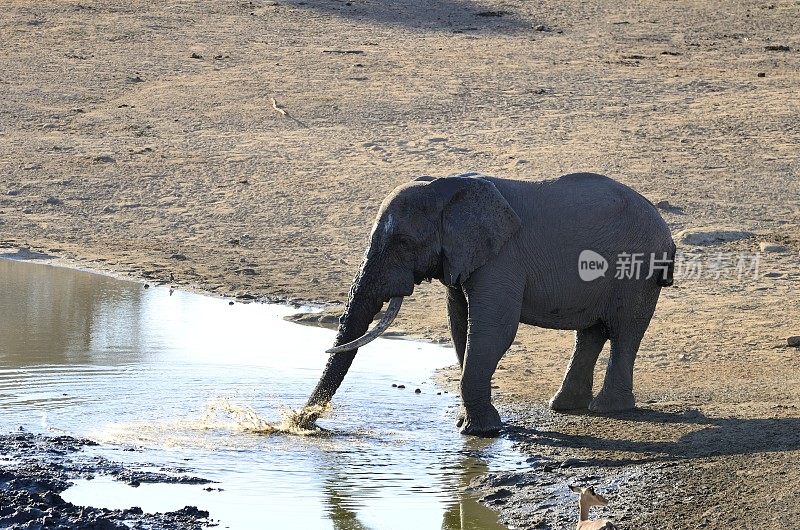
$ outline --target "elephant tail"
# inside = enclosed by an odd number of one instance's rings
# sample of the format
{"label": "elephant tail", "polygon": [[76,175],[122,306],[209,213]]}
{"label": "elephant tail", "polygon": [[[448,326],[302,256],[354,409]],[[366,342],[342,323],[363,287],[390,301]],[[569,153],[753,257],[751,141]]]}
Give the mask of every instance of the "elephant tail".
{"label": "elephant tail", "polygon": [[664,287],[672,286],[674,283],[674,275],[675,263],[676,247],[673,242],[669,258],[669,262],[666,270],[661,274],[657,275],[657,282],[659,286]]}

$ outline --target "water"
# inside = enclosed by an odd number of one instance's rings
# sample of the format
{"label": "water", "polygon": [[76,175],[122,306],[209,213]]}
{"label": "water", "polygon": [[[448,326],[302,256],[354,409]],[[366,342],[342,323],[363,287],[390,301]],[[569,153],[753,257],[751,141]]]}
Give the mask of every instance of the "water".
{"label": "water", "polygon": [[[430,377],[434,370],[454,362],[452,349],[410,341],[379,339],[360,351],[328,415],[319,422],[330,434],[309,436],[253,432],[266,423],[279,423],[283,412],[301,407],[320,375],[334,331],[288,323],[281,318],[297,310],[285,306],[235,303],[160,286],[144,289],[142,284],[40,263],[0,260],[0,430],[7,432],[22,427],[36,432],[67,433],[99,440],[102,446],[88,450],[131,465],[189,469],[188,473],[217,481],[212,492],[199,485],[143,484],[137,488],[106,478],[79,481],[63,495],[72,503],[113,508],[141,507],[146,511],[169,511],[191,504],[208,510],[223,528],[392,528],[501,529],[492,512],[461,491],[474,475],[515,466],[517,458],[505,440],[485,440],[461,437],[453,425],[458,400],[436,388]],[[392,383],[407,385],[404,390],[391,387]]]}

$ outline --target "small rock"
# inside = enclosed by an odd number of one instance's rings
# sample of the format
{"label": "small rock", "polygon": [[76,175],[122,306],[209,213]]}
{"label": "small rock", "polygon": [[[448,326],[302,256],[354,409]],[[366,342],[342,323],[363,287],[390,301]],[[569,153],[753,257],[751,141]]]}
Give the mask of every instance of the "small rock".
{"label": "small rock", "polygon": [[580,467],[585,466],[588,464],[580,459],[574,458],[568,458],[561,463],[560,468]]}
{"label": "small rock", "polygon": [[400,389],[404,389],[406,388],[405,385],[401,384],[396,386],[398,387],[396,388]]}
{"label": "small rock", "polygon": [[759,242],[759,248],[761,252],[770,253],[780,253],[785,252],[788,250],[786,246],[775,243],[769,242]]}
{"label": "small rock", "polygon": [[505,488],[500,488],[495,491],[483,497],[481,501],[487,502],[496,501],[500,499],[504,499],[512,495],[512,493],[509,489]]}
{"label": "small rock", "polygon": [[421,394],[421,390],[422,389],[416,388],[414,392],[416,393],[414,394]]}
{"label": "small rock", "polygon": [[791,336],[787,338],[787,345],[791,347],[800,347],[800,336]]}
{"label": "small rock", "polygon": [[144,287],[145,289],[149,289],[150,288],[150,284],[146,283],[145,282]]}
{"label": "small rock", "polygon": [[131,83],[139,83],[144,82],[144,79],[142,78],[138,75],[130,77],[126,80]]}
{"label": "small rock", "polygon": [[173,259],[179,261],[185,261],[188,259],[185,255],[176,253],[170,256],[172,260]]}
{"label": "small rock", "polygon": [[706,227],[704,228],[695,228],[682,230],[675,235],[675,239],[679,242],[685,244],[702,246],[709,245],[713,245],[746,239],[755,235],[751,232],[734,228],[722,227]]}
{"label": "small rock", "polygon": [[193,52],[190,56],[190,58],[195,59],[203,59],[203,56],[195,52]]}
{"label": "small rock", "polygon": [[683,209],[672,204],[667,200],[660,200],[654,204],[658,209],[669,212],[674,213],[682,213]]}
{"label": "small rock", "polygon": [[790,47],[786,45],[766,45],[764,48],[765,51],[776,51],[787,52],[792,51]]}
{"label": "small rock", "polygon": [[228,305],[232,305],[230,306],[234,305],[234,301],[229,301]]}
{"label": "small rock", "polygon": [[113,157],[106,155],[102,155],[94,158],[93,161],[101,163],[115,163],[116,161]]}
{"label": "small rock", "polygon": [[395,383],[394,382],[391,386],[394,388],[397,388],[398,385]]}
{"label": "small rock", "polygon": [[766,77],[766,73],[764,72],[759,72],[758,74],[757,72],[757,77],[762,78]]}
{"label": "small rock", "polygon": [[63,204],[63,201],[55,197],[52,197],[52,196],[45,200],[45,203],[49,205],[58,206]]}
{"label": "small rock", "polygon": [[534,26],[533,27],[534,31],[543,32],[548,32],[552,30],[547,26],[543,24],[539,24]]}

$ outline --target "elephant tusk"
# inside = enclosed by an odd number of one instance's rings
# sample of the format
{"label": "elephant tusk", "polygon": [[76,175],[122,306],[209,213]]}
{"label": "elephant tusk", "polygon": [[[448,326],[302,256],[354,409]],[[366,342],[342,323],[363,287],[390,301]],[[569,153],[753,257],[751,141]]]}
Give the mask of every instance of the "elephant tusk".
{"label": "elephant tusk", "polygon": [[403,300],[403,296],[390,298],[389,304],[385,313],[381,320],[370,330],[358,339],[342,345],[332,347],[325,352],[327,353],[341,353],[354,350],[368,344],[382,334],[391,324],[399,312]]}

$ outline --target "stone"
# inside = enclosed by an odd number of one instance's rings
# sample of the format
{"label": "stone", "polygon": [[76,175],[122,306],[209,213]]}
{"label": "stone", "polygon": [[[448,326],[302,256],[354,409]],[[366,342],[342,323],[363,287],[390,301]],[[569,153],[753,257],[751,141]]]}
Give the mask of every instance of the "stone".
{"label": "stone", "polygon": [[760,252],[765,253],[780,253],[785,252],[789,249],[786,246],[772,242],[768,242],[762,241],[759,245]]}
{"label": "stone", "polygon": [[791,336],[787,338],[787,345],[793,347],[800,347],[800,336]]}
{"label": "stone", "polygon": [[702,246],[713,245],[731,242],[749,238],[755,235],[752,232],[728,227],[706,227],[702,228],[692,228],[683,230],[675,234],[675,239],[680,243],[689,245]]}

